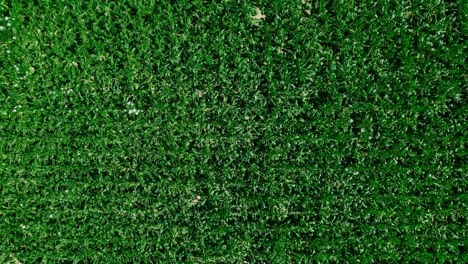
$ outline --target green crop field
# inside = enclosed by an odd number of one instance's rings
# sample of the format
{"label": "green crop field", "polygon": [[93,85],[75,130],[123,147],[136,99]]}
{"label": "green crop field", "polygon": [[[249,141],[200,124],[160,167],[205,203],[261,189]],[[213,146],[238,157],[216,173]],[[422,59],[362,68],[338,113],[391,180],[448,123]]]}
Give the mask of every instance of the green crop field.
{"label": "green crop field", "polygon": [[383,0],[379,1],[275,0],[271,1],[143,0],[0,0],[0,263],[420,263],[468,263],[467,241],[468,189],[466,144],[468,140],[467,75],[468,3],[464,0]]}

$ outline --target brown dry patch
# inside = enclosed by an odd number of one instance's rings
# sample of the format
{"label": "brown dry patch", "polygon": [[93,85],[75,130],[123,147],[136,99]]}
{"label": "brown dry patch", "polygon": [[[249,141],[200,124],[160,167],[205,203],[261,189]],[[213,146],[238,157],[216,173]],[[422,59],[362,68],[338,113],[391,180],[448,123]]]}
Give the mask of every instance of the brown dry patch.
{"label": "brown dry patch", "polygon": [[257,7],[256,6],[256,10],[257,14],[254,16],[251,17],[256,20],[265,19],[266,17],[266,15],[262,14],[261,10]]}

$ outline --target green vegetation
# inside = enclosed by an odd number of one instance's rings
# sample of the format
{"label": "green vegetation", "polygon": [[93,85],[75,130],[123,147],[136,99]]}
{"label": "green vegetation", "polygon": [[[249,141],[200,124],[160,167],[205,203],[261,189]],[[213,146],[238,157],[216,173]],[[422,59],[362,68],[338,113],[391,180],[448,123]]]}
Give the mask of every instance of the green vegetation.
{"label": "green vegetation", "polygon": [[418,263],[467,262],[466,241],[468,201],[466,166],[467,118],[467,6],[465,1],[413,0],[351,1],[168,1],[50,0],[30,1],[0,0],[0,263],[54,262],[107,263],[153,262],[158,263],[306,263],[319,262]]}

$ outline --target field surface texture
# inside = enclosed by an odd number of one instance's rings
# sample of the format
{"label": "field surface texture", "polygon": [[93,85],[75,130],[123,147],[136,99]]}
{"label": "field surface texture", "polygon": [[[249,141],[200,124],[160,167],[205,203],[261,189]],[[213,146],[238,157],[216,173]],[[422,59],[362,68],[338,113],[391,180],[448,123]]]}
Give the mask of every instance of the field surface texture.
{"label": "field surface texture", "polygon": [[468,26],[466,1],[414,0],[348,1],[194,1],[0,0],[0,263],[8,263],[318,263],[351,262],[376,263],[466,263],[468,189],[467,174],[467,74],[466,63]]}

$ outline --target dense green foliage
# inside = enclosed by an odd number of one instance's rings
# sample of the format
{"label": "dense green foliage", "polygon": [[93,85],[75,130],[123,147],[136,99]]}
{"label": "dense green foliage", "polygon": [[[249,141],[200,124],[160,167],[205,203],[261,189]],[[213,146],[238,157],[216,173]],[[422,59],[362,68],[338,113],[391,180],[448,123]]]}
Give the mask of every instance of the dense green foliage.
{"label": "dense green foliage", "polygon": [[[416,0],[348,1],[175,1],[50,1],[0,0],[0,262],[18,263],[75,261],[109,263],[121,262],[222,263],[277,263],[345,261],[412,263],[468,262],[466,250],[467,211],[466,146],[467,139],[466,62],[467,8],[463,1]],[[256,17],[256,6],[266,17]]]}

